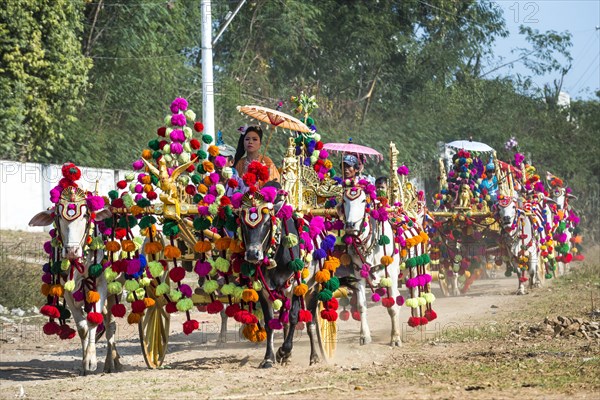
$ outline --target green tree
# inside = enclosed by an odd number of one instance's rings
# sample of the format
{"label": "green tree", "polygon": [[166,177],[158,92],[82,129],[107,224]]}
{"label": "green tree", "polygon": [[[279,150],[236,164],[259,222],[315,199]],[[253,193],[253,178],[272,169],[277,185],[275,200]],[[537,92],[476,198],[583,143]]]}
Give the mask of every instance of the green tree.
{"label": "green tree", "polygon": [[80,37],[82,31],[83,3],[66,0],[12,0],[5,2],[0,10],[0,128],[3,139],[0,143],[0,158],[24,161],[37,161],[49,155],[63,135],[63,130],[74,121],[77,110],[83,104],[85,92],[88,87],[88,71],[91,65],[90,60],[82,55]]}

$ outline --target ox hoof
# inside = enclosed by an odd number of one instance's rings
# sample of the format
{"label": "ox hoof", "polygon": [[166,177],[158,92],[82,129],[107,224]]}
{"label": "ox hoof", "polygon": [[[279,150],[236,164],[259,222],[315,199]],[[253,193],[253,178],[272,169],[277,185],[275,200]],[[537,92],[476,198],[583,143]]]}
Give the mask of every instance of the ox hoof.
{"label": "ox hoof", "polygon": [[321,362],[320,358],[316,355],[310,357],[310,364],[308,365],[312,366],[320,363]]}
{"label": "ox hoof", "polygon": [[272,368],[273,366],[273,361],[271,360],[264,360],[260,363],[259,368],[263,369]]}
{"label": "ox hoof", "polygon": [[279,348],[276,354],[276,362],[277,362],[283,365],[287,365],[291,356],[291,352],[287,352],[285,351],[281,348]]}
{"label": "ox hoof", "polygon": [[360,345],[365,345],[371,343],[372,340],[371,337],[361,337],[359,341]]}
{"label": "ox hoof", "polygon": [[391,341],[390,346],[393,347],[401,347],[402,345],[402,343],[400,339],[399,338]]}

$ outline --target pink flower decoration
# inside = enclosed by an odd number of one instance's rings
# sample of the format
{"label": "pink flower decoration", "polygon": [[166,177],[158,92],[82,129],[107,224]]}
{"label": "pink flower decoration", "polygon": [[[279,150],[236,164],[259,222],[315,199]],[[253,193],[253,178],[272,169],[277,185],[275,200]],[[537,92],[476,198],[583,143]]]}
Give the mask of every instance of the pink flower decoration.
{"label": "pink flower decoration", "polygon": [[398,168],[397,173],[402,176],[407,176],[410,172],[409,168],[407,166],[403,165]]}
{"label": "pink flower decoration", "polygon": [[184,98],[178,97],[171,103],[170,108],[171,112],[175,114],[176,113],[187,110],[188,104],[188,103]]}
{"label": "pink flower decoration", "polygon": [[175,126],[185,126],[187,122],[186,119],[185,115],[181,114],[173,114],[171,118],[171,124]]}

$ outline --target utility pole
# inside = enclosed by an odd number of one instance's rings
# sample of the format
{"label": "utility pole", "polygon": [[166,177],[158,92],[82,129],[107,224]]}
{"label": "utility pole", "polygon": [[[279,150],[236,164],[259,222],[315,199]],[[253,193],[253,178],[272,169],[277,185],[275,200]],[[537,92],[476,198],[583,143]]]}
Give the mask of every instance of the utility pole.
{"label": "utility pole", "polygon": [[202,80],[202,94],[203,98],[202,105],[202,121],[204,125],[204,134],[210,135],[214,142],[215,136],[214,107],[214,90],[213,67],[212,32],[212,25],[211,0],[201,0],[201,32]]}

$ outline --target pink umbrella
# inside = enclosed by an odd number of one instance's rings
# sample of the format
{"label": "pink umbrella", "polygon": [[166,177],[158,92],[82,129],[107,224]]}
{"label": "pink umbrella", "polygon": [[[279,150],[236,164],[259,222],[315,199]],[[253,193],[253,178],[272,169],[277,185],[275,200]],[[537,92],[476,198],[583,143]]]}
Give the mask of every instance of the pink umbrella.
{"label": "pink umbrella", "polygon": [[366,155],[380,161],[383,161],[383,157],[382,154],[375,150],[366,146],[350,143],[327,143],[323,145],[323,149],[330,151],[336,152],[347,153],[354,153],[359,154]]}

